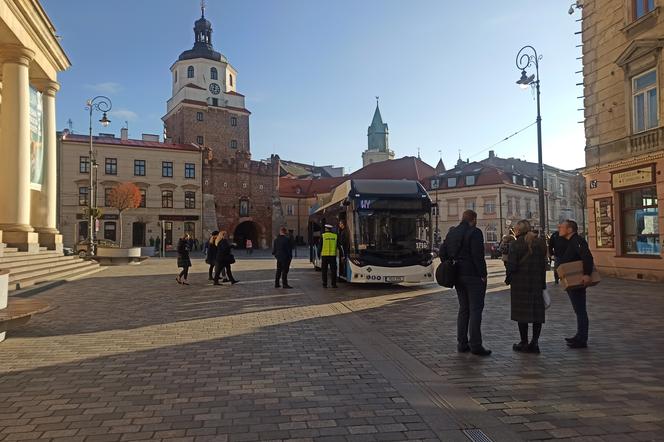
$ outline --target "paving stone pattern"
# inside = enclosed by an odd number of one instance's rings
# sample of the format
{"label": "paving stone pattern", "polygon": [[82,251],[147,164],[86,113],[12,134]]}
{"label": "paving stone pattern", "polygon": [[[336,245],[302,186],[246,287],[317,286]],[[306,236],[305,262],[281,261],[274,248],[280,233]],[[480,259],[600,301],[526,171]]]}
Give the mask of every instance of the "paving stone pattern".
{"label": "paving stone pattern", "polygon": [[[501,440],[569,438],[573,440],[663,440],[664,394],[661,319],[664,312],[664,290],[661,285],[608,280],[592,290],[590,298],[591,330],[590,349],[573,351],[565,348],[562,338],[573,333],[573,314],[564,294],[555,291],[541,341],[542,355],[513,354],[510,344],[517,339],[516,325],[509,320],[509,295],[500,282],[500,266],[492,264],[491,292],[487,297],[484,338],[495,355],[485,360],[455,353],[456,299],[435,287],[347,287],[323,290],[316,274],[303,259],[296,262],[291,277],[292,291],[272,289],[272,260],[240,258],[233,271],[242,282],[234,286],[208,286],[205,264],[196,259],[190,287],[176,285],[174,259],[153,259],[139,266],[111,268],[94,277],[66,284],[34,296],[58,308],[35,318],[28,326],[13,332],[0,348],[0,440],[125,441],[135,440],[202,441],[305,440],[464,440],[458,429],[469,428],[467,422],[486,422],[487,433],[514,434]],[[419,397],[413,389],[440,382],[456,396],[439,400],[440,408],[425,408],[430,396]],[[459,419],[460,425],[445,432],[436,423],[447,416],[451,422],[468,411],[456,406],[464,401],[463,395],[488,419]],[[428,381],[407,383],[390,374],[391,366],[417,367]],[[398,356],[390,367],[370,354],[372,341],[376,351]]]}

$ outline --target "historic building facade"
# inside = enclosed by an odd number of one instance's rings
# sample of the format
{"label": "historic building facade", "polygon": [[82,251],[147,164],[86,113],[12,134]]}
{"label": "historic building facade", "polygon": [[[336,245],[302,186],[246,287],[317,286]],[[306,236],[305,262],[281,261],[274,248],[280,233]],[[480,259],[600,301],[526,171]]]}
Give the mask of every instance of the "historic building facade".
{"label": "historic building facade", "polygon": [[[71,247],[88,236],[88,221],[85,211],[91,197],[103,214],[99,221],[97,237],[119,243],[121,227],[123,231],[121,247],[141,247],[148,246],[163,233],[166,249],[177,243],[177,239],[186,233],[199,240],[208,238],[203,231],[201,174],[202,152],[196,145],[177,144],[152,141],[146,136],[139,140],[128,139],[127,130],[123,128],[120,139],[109,135],[93,137],[93,144],[98,166],[91,168],[89,154],[89,137],[63,132],[59,140],[59,228],[63,236],[64,244]],[[140,207],[125,211],[120,219],[117,209],[111,208],[108,200],[110,190],[123,182],[132,182],[139,188],[142,197]],[[96,195],[90,195],[89,187],[91,170],[96,183]]]}
{"label": "historic building facade", "polygon": [[367,131],[367,150],[363,152],[362,157],[363,163],[363,167],[373,163],[395,159],[395,152],[389,149],[389,132],[388,125],[384,123],[377,102],[372,122]]}
{"label": "historic building facade", "polygon": [[0,9],[0,104],[0,256],[5,245],[32,253],[37,253],[40,246],[53,250],[62,250],[62,238],[56,228],[57,175],[55,97],[59,87],[57,80],[58,73],[70,67],[70,62],[59,43],[53,25],[37,0],[4,0]]}
{"label": "historic building facade", "polygon": [[658,208],[659,200],[664,194],[664,130],[661,117],[664,62],[661,51],[664,46],[664,19],[661,0],[607,0],[602,2],[592,1],[583,2],[582,15],[584,94],[585,112],[587,205],[589,216],[589,241],[598,269],[605,274],[628,278],[664,281],[664,256],[661,232],[664,228],[664,214]]}
{"label": "historic building facade", "polygon": [[270,247],[281,217],[278,194],[279,158],[275,155],[265,161],[251,160],[249,122],[250,111],[246,109],[244,96],[237,91],[238,73],[224,55],[214,50],[212,42],[212,25],[205,17],[203,8],[201,18],[194,23],[194,48],[183,52],[171,67],[172,79],[172,95],[167,104],[167,112],[163,118],[167,140],[174,143],[192,143],[202,147],[205,152],[203,163],[203,191],[204,231],[227,230],[238,245],[242,247],[247,239],[251,239],[255,247]]}

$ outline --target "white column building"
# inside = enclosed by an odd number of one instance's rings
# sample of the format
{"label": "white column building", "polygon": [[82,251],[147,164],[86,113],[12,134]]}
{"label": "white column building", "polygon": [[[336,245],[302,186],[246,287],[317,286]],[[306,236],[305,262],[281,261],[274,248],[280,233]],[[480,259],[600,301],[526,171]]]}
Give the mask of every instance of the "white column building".
{"label": "white column building", "polygon": [[0,8],[0,159],[0,252],[0,256],[5,245],[33,253],[38,252],[40,245],[55,250],[62,250],[62,239],[56,228],[57,180],[55,100],[58,88],[57,73],[70,67],[70,63],[55,35],[55,29],[39,3],[33,0],[3,0],[7,7]]}

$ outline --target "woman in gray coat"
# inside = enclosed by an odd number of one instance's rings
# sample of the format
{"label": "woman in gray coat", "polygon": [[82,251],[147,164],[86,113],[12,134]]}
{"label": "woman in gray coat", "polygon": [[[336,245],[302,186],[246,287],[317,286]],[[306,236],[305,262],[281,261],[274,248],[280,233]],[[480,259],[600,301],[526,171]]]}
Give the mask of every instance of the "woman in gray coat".
{"label": "woman in gray coat", "polygon": [[[514,229],[517,239],[510,244],[507,266],[506,284],[511,285],[511,319],[518,322],[521,341],[513,345],[513,350],[519,352],[540,353],[538,341],[545,318],[545,306],[543,296],[543,291],[546,287],[546,258],[547,254],[545,242],[532,231],[530,224],[526,219],[518,222]],[[533,323],[533,330],[532,341],[528,342],[528,323]]]}

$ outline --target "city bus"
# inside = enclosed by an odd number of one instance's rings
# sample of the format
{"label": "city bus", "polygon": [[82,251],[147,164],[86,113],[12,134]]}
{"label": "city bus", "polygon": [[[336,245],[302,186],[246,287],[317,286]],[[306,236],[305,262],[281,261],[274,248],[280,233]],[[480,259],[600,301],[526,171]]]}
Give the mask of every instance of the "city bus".
{"label": "city bus", "polygon": [[310,249],[310,259],[315,269],[320,269],[320,238],[326,224],[333,226],[333,231],[338,232],[339,221],[345,222],[347,232],[347,245],[338,252],[339,278],[351,283],[429,283],[433,281],[431,200],[427,192],[419,182],[410,180],[379,180],[351,179],[335,188],[329,201],[314,211],[309,218],[308,229]]}

